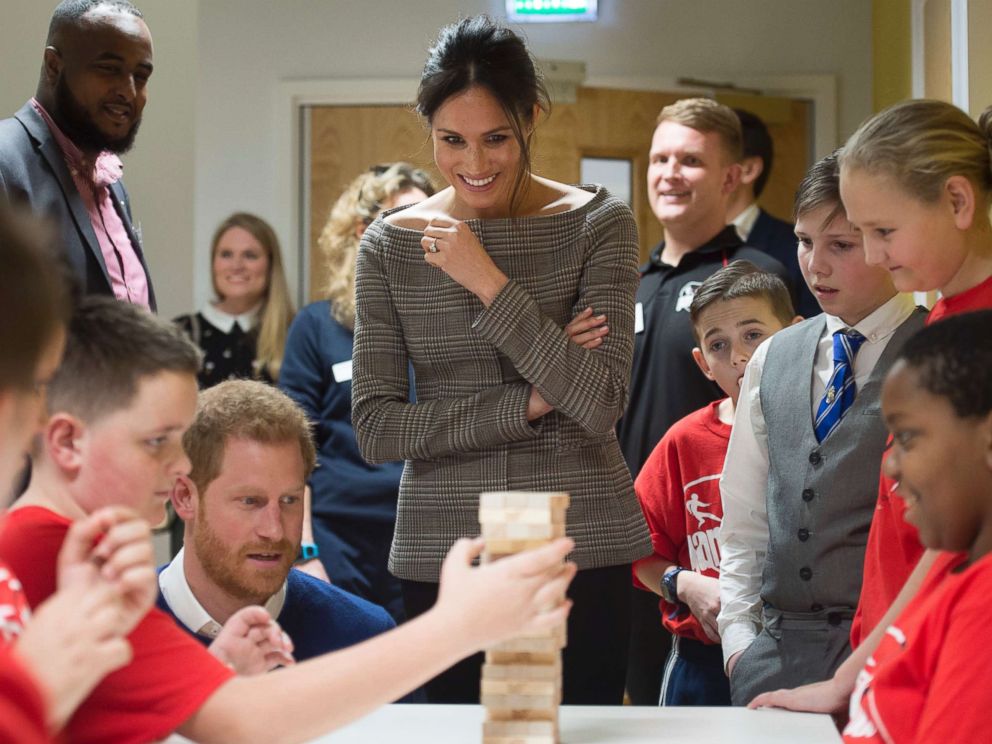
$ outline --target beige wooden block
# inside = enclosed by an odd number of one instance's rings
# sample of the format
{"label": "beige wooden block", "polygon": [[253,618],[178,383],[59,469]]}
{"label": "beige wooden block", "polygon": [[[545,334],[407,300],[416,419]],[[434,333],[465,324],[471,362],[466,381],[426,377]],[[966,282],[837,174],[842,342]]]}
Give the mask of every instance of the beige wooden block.
{"label": "beige wooden block", "polygon": [[516,554],[531,549],[542,547],[548,543],[548,539],[536,538],[538,539],[518,538],[493,538],[485,540],[484,552],[489,554],[490,560],[495,560],[499,557],[503,557]]}
{"label": "beige wooden block", "polygon": [[536,540],[549,541],[555,538],[565,536],[565,524],[519,522],[509,521],[495,523],[487,522],[481,523],[481,536],[486,539],[487,543],[493,540]]}
{"label": "beige wooden block", "polygon": [[479,508],[479,521],[483,524],[492,523],[515,522],[539,524],[556,523],[565,523],[567,507],[560,505],[556,505],[545,508],[541,507]]}
{"label": "beige wooden block", "polygon": [[512,639],[493,646],[490,650],[497,653],[506,653],[517,654],[521,653],[538,654],[552,654],[559,653],[564,646],[564,640],[551,636],[546,637],[524,637]]}
{"label": "beige wooden block", "polygon": [[549,721],[502,720],[498,721],[486,721],[483,725],[483,744],[556,744],[558,737],[558,729],[557,722]]}
{"label": "beige wooden block", "polygon": [[567,507],[569,503],[569,497],[568,493],[550,492],[482,492],[479,501],[480,509],[523,508],[537,508],[546,509]]}
{"label": "beige wooden block", "polygon": [[544,709],[519,709],[487,708],[485,721],[516,721],[551,722],[557,724],[558,718],[559,706],[557,705]]}
{"label": "beige wooden block", "polygon": [[[561,679],[487,679],[483,678],[480,689],[484,700],[487,695],[518,695],[524,697],[544,698],[561,696]],[[519,706],[515,705],[508,707],[540,708],[546,706],[540,705],[531,705]]]}
{"label": "beige wooden block", "polygon": [[562,669],[561,661],[559,657],[552,664],[531,664],[521,663],[503,664],[491,663],[487,660],[482,669],[482,680],[560,680]]}
{"label": "beige wooden block", "polygon": [[546,695],[521,695],[486,693],[481,693],[481,704],[489,710],[524,711],[533,710],[555,710],[560,703],[561,697],[553,692]]}
{"label": "beige wooden block", "polygon": [[555,649],[554,651],[542,653],[536,652],[523,652],[490,650],[486,651],[486,661],[493,664],[504,665],[529,665],[542,664],[550,666],[560,662],[560,649]]}

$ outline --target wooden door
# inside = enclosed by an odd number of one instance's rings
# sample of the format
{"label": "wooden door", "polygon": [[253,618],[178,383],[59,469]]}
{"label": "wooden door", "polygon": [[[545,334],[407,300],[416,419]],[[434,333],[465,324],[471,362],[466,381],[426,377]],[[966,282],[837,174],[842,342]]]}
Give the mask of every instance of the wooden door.
{"label": "wooden door", "polygon": [[[578,183],[583,156],[628,159],[632,165],[631,203],[639,230],[642,259],[663,236],[662,229],[649,208],[646,185],[648,150],[659,110],[685,95],[678,93],[579,87],[575,103],[553,105],[551,116],[540,124],[536,132],[533,159],[535,173],[568,183]],[[410,106],[317,106],[310,108],[310,202],[307,207],[310,220],[309,241],[310,300],[319,299],[326,276],[322,259],[315,242],[337,197],[354,177],[376,163],[405,160],[428,171],[440,187],[446,184],[432,163],[432,150],[427,130]],[[772,174],[760,201],[764,208],[783,219],[790,219],[794,192],[810,163],[810,102],[765,96],[721,95],[717,99],[728,105],[748,109],[765,120],[775,143],[776,155]]]}

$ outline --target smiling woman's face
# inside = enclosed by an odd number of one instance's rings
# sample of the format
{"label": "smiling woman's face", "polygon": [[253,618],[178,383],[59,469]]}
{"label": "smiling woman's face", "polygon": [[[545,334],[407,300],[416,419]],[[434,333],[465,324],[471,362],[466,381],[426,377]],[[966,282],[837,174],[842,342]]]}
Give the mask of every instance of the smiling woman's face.
{"label": "smiling woman's face", "polygon": [[431,124],[435,162],[444,177],[455,190],[456,208],[467,216],[482,218],[507,216],[510,211],[511,196],[521,165],[521,151],[506,114],[495,97],[487,89],[476,86],[447,99],[437,110]]}

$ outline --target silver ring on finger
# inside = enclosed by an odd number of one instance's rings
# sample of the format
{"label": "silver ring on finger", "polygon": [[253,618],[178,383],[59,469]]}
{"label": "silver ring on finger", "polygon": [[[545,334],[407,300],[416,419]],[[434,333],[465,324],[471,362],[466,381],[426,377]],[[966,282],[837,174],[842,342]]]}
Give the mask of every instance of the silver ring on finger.
{"label": "silver ring on finger", "polygon": [[435,237],[431,239],[431,243],[428,247],[428,251],[431,253],[438,253],[439,249],[437,243],[437,238]]}

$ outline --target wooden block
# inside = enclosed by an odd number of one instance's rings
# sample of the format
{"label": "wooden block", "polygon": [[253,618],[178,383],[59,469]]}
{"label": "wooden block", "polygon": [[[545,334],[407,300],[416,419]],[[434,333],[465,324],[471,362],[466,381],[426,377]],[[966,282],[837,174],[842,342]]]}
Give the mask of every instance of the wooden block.
{"label": "wooden block", "polygon": [[556,660],[560,659],[560,649],[547,653],[527,652],[497,651],[490,650],[486,652],[486,661],[495,664],[546,664],[550,665],[554,664]]}
{"label": "wooden block", "polygon": [[498,721],[486,721],[483,725],[483,744],[556,744],[558,736],[558,730],[557,723],[549,721],[502,720]]}
{"label": "wooden block", "polygon": [[567,507],[569,503],[569,497],[568,493],[548,492],[482,492],[479,501],[480,509],[519,508],[541,508],[546,509],[558,507]]}
{"label": "wooden block", "polygon": [[[545,695],[522,695],[487,693],[481,693],[481,704],[491,711],[499,710],[514,711],[539,710],[556,710],[561,700],[560,694],[552,692]],[[551,717],[543,715],[539,718]]]}
{"label": "wooden block", "polygon": [[554,662],[549,664],[539,663],[516,663],[506,664],[492,663],[487,660],[482,669],[482,680],[560,680],[562,670],[561,661],[558,657]]}
{"label": "wooden block", "polygon": [[494,560],[500,557],[511,555],[535,548],[542,547],[548,543],[548,539],[542,539],[495,538],[486,540],[484,552],[489,554],[490,560]]}
{"label": "wooden block", "polygon": [[565,524],[517,522],[485,522],[481,524],[481,535],[487,542],[504,539],[513,540],[521,539],[526,540],[537,540],[548,541],[555,538],[565,536]]}
{"label": "wooden block", "polygon": [[543,709],[515,709],[487,708],[485,721],[543,721],[557,723],[558,717],[558,705]]}
{"label": "wooden block", "polygon": [[545,524],[552,523],[557,524],[566,522],[566,506],[555,506],[548,508],[536,508],[532,507],[522,508],[480,508],[478,521],[482,524],[513,522],[518,523]]}
{"label": "wooden block", "polygon": [[482,680],[481,687],[483,691],[498,695],[544,696],[556,694],[560,687],[560,683],[555,680],[537,680],[491,679],[489,680]]}
{"label": "wooden block", "polygon": [[496,653],[504,653],[517,654],[521,653],[536,654],[552,654],[559,653],[564,646],[564,640],[552,636],[548,637],[523,637],[509,640],[493,646],[490,650]]}

